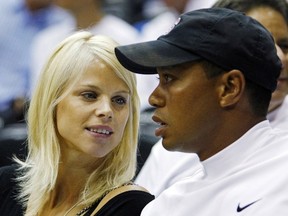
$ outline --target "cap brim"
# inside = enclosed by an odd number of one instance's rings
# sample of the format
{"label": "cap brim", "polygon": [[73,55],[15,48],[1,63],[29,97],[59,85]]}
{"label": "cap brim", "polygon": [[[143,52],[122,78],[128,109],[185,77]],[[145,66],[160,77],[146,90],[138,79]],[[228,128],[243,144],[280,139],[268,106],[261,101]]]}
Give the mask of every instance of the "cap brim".
{"label": "cap brim", "polygon": [[176,65],[201,59],[202,58],[190,52],[189,52],[182,48],[178,48],[177,46],[170,44],[165,41],[159,39],[154,41],[145,42],[122,46],[115,47],[115,52],[116,56],[121,64],[127,69],[135,73],[144,74],[153,74],[157,73],[156,67],[163,67]]}

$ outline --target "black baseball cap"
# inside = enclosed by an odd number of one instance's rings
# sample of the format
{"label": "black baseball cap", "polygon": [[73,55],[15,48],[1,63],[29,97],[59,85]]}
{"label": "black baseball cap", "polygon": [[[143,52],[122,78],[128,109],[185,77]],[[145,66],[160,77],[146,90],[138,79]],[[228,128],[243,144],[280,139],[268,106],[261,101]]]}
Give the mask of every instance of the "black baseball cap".
{"label": "black baseball cap", "polygon": [[278,58],[273,38],[269,31],[264,28],[259,22],[243,13],[229,9],[223,8],[210,8],[192,11],[182,14],[169,33],[160,36],[157,40],[115,47],[115,54],[122,65],[127,69],[133,72],[143,74],[153,74],[157,73],[156,67],[171,66],[198,60],[206,60],[219,66],[224,70],[238,69],[244,74],[245,78],[269,90],[274,91],[277,84],[277,79],[280,73],[282,66],[280,59]]}

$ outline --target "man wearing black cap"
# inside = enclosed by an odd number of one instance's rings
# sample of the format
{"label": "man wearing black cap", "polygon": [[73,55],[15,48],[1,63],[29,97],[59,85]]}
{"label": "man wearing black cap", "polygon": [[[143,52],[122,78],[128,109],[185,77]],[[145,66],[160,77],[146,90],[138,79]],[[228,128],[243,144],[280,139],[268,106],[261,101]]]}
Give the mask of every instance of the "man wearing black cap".
{"label": "man wearing black cap", "polygon": [[145,74],[159,73],[159,84],[149,98],[149,103],[156,108],[152,119],[160,125],[154,133],[162,138],[162,144],[167,150],[194,153],[198,155],[203,167],[203,174],[196,173],[179,181],[166,190],[144,208],[142,216],[166,215],[177,216],[199,215],[204,216],[225,216],[238,215],[269,216],[274,215],[283,216],[288,214],[288,171],[288,135],[284,132],[272,129],[266,118],[267,111],[271,97],[271,93],[276,89],[277,79],[281,70],[281,62],[277,56],[273,38],[263,26],[253,19],[241,13],[227,9],[204,9],[183,14],[170,32],[154,41],[117,47],[115,51],[118,58],[122,65],[133,72]]}

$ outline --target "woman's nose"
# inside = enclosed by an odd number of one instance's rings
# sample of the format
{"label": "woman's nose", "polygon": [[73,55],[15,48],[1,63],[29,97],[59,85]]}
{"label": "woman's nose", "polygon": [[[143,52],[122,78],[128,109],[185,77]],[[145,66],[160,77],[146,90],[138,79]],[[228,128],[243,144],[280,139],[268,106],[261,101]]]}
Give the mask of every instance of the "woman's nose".
{"label": "woman's nose", "polygon": [[113,115],[112,106],[111,108],[111,103],[110,99],[106,98],[103,98],[99,100],[97,105],[95,109],[95,113],[97,117],[107,120],[112,119]]}

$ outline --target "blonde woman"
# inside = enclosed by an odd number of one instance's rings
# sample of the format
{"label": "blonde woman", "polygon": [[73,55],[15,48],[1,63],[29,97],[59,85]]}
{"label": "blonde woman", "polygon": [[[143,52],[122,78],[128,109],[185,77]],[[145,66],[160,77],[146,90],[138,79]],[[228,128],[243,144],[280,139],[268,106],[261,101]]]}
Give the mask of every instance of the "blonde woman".
{"label": "blonde woman", "polygon": [[[95,36],[87,32],[78,32],[63,41],[54,52],[45,66],[31,101],[28,113],[28,143],[29,153],[25,162],[21,162],[17,179],[20,183],[20,192],[18,198],[24,208],[23,214],[27,216],[44,216],[48,215],[59,216],[85,215],[108,216],[128,216],[139,215],[143,207],[155,197],[141,187],[136,185],[131,181],[135,174],[139,118],[139,100],[136,88],[136,80],[134,75],[126,71],[118,62],[114,54],[114,49],[117,44],[112,40],[104,36]],[[7,196],[5,202],[12,206],[14,202],[7,202]]]}

